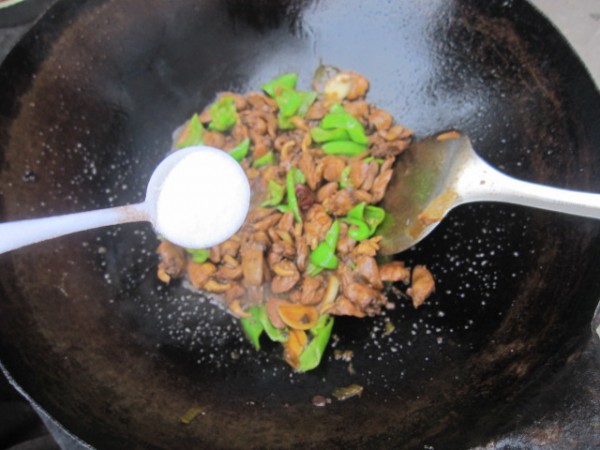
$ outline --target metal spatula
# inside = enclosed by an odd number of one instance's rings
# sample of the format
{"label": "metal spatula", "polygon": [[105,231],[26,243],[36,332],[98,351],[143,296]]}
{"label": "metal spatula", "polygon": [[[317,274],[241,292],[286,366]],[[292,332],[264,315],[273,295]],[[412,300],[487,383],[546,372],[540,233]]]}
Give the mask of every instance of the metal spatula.
{"label": "metal spatula", "polygon": [[564,213],[600,219],[600,194],[573,191],[540,185],[515,179],[500,172],[481,159],[476,153],[467,136],[455,129],[439,133],[417,142],[398,159],[392,179],[382,205],[388,214],[380,229],[382,236],[381,249],[384,254],[393,254],[406,250],[426,237],[441,221],[452,208],[465,203],[487,201],[512,203]]}

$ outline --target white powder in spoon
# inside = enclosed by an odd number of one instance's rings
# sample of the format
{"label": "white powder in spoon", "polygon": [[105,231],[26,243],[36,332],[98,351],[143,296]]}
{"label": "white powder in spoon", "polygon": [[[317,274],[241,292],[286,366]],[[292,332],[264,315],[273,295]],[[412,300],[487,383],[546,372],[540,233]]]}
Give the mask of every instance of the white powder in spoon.
{"label": "white powder in spoon", "polygon": [[248,212],[250,200],[250,188],[248,180],[241,166],[225,152],[209,147],[203,147],[186,155],[170,170],[160,188],[156,204],[155,226],[158,232],[170,241],[181,246],[191,248],[207,248],[225,241],[240,228]]}

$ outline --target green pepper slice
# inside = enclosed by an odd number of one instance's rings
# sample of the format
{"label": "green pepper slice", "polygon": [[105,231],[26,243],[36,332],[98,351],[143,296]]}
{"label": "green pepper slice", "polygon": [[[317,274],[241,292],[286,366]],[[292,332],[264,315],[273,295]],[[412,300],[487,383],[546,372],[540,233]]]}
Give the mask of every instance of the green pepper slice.
{"label": "green pepper slice", "polygon": [[299,108],[302,103],[303,99],[299,92],[293,89],[281,89],[281,92],[277,95],[274,98],[279,108],[280,115],[286,118],[289,118],[295,115]]}
{"label": "green pepper slice", "polygon": [[189,120],[184,127],[176,143],[175,148],[179,149],[196,145],[200,145],[203,144],[203,135],[205,130],[199,118],[198,114],[194,114]]}
{"label": "green pepper slice", "polygon": [[286,173],[286,182],[287,200],[289,209],[293,212],[294,217],[297,222],[302,222],[302,218],[297,198],[295,189],[295,185],[305,178],[303,174],[299,169],[293,167]]}
{"label": "green pepper slice", "polygon": [[324,241],[319,244],[309,255],[309,265],[307,268],[307,273],[311,276],[315,276],[324,269],[334,269],[338,267],[339,263],[338,257],[335,254],[340,232],[340,222],[335,220],[326,234]]}
{"label": "green pepper slice", "polygon": [[209,259],[210,254],[210,250],[208,249],[186,249],[186,250],[191,257],[194,262],[197,263],[201,264],[205,262]]}
{"label": "green pepper slice", "polygon": [[269,194],[269,198],[260,205],[262,207],[274,206],[278,206],[282,201],[284,196],[285,190],[283,185],[281,185],[273,180],[270,180],[267,187]]}
{"label": "green pepper slice", "polygon": [[282,89],[294,89],[296,85],[298,77],[298,74],[294,73],[286,73],[261,86],[261,89],[271,97],[275,97]]}
{"label": "green pepper slice", "polygon": [[260,319],[260,307],[256,306],[248,309],[248,313],[252,316],[248,318],[243,318],[240,320],[242,328],[247,337],[252,344],[256,350],[260,350],[260,337],[263,331],[264,331],[264,327]]}
{"label": "green pepper slice", "polygon": [[364,221],[350,218],[346,218],[342,220],[351,225],[348,230],[348,234],[353,240],[357,241],[361,241],[369,238],[371,234],[370,235],[370,230],[368,225]]}
{"label": "green pepper slice", "polygon": [[355,117],[349,113],[340,105],[337,104],[332,106],[330,110],[331,112],[324,117],[320,122],[320,126],[325,129],[333,129],[340,128],[346,130],[349,135],[351,140],[359,144],[368,144],[368,140],[362,123]]}
{"label": "green pepper slice", "polygon": [[229,151],[228,154],[233,157],[236,161],[241,162],[247,155],[249,151],[250,145],[250,139],[248,138],[243,139],[238,145]]}
{"label": "green pepper slice", "polygon": [[211,121],[209,125],[209,129],[222,132],[228,131],[230,129],[234,126],[237,120],[237,111],[232,97],[223,97],[212,105],[210,109]]}
{"label": "green pepper slice", "polygon": [[347,131],[342,128],[338,128],[329,130],[319,127],[315,127],[310,130],[311,137],[315,142],[320,143],[328,142],[333,141],[346,141],[350,139]]}
{"label": "green pepper slice", "polygon": [[264,305],[258,307],[257,316],[261,323],[267,336],[274,342],[286,342],[288,338],[287,330],[283,329],[279,329],[274,326],[269,319],[266,311],[266,307]]}
{"label": "green pepper slice", "polygon": [[299,366],[297,370],[300,372],[305,372],[314,369],[319,365],[330,338],[334,321],[334,317],[329,317],[324,326],[314,331],[314,336],[310,342],[299,357]]}
{"label": "green pepper slice", "polygon": [[275,162],[275,156],[273,152],[269,152],[257,159],[252,163],[252,167],[254,168],[258,168],[274,164]]}
{"label": "green pepper slice", "polygon": [[351,141],[334,141],[326,143],[322,147],[323,151],[327,154],[333,155],[356,156],[366,152],[367,150],[367,145],[361,144]]}

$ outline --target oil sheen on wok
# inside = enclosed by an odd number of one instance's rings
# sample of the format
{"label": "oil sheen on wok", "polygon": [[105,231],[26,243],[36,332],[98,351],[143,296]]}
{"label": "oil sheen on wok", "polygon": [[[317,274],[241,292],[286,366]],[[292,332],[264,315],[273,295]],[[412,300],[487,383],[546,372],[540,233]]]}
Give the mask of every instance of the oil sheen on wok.
{"label": "oil sheen on wok", "polygon": [[297,371],[304,372],[317,367],[326,349],[336,316],[345,315],[361,318],[380,314],[385,309],[395,308],[386,294],[393,284],[402,286],[416,309],[434,290],[434,279],[425,266],[406,267],[401,261],[386,259],[378,254],[380,238],[376,231],[386,212],[377,205],[383,198],[392,175],[394,162],[411,143],[413,132],[394,121],[392,115],[365,100],[370,82],[360,74],[320,66],[309,91],[298,90],[296,73],[286,73],[261,86],[260,91],[241,94],[228,92],[220,93],[215,102],[190,118],[176,135],[175,149],[202,144],[226,151],[239,162],[250,180],[253,198],[250,212],[241,230],[222,244],[206,249],[185,249],[163,240],[158,247],[159,258],[158,277],[167,284],[183,278],[197,291],[217,295],[228,310],[239,319],[247,337],[258,351],[262,335],[282,344],[284,360]]}

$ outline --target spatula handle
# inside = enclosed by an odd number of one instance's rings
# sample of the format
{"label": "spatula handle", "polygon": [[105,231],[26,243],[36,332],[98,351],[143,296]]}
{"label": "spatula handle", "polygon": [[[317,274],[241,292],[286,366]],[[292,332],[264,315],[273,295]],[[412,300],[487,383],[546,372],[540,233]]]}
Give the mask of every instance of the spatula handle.
{"label": "spatula handle", "polygon": [[563,213],[600,219],[600,194],[562,189],[519,180],[502,173],[479,158],[463,170],[469,170],[469,176],[461,179],[469,181],[459,186],[462,202],[491,201],[504,202],[538,208]]}

